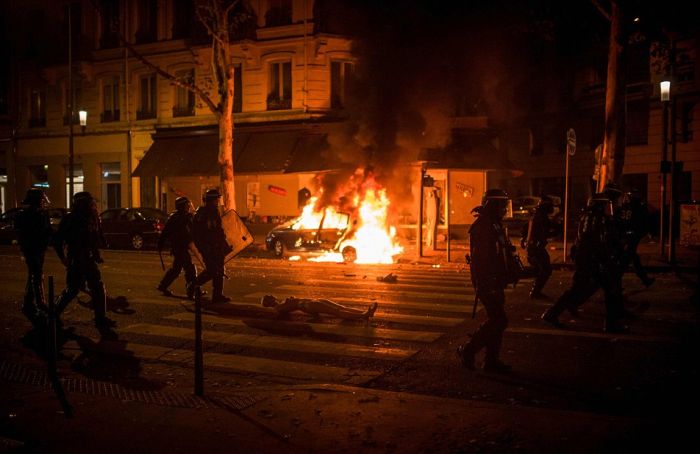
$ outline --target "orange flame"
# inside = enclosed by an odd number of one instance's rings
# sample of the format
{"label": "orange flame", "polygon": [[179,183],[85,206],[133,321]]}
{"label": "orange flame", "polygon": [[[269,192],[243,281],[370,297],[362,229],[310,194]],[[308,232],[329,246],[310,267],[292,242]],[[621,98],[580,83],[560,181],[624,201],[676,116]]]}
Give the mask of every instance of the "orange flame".
{"label": "orange flame", "polygon": [[[336,252],[328,252],[318,257],[308,260],[319,262],[344,262],[343,251],[349,248],[353,248],[356,256],[355,263],[364,264],[393,264],[394,257],[404,251],[396,239],[396,228],[390,225],[388,218],[388,210],[390,203],[385,189],[367,188],[362,195],[356,195],[353,199],[353,209],[357,214],[357,218],[351,230],[341,242]],[[326,207],[319,210],[314,209],[319,197],[312,197],[302,211],[298,225],[303,226],[319,226],[322,220],[324,229],[344,229],[348,227],[348,214],[340,213],[333,207]],[[371,185],[377,184],[372,180]]]}

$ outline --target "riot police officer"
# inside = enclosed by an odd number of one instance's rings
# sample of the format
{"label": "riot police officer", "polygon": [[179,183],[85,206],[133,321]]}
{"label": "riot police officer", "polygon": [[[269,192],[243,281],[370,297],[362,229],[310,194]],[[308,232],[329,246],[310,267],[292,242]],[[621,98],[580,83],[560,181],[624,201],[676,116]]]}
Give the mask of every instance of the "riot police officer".
{"label": "riot police officer", "polygon": [[526,249],[528,262],[534,269],[536,273],[536,277],[531,290],[529,294],[530,298],[539,298],[544,297],[542,290],[552,273],[552,269],[549,255],[546,248],[548,239],[558,234],[559,228],[549,217],[554,211],[554,205],[552,199],[547,196],[543,196],[535,209],[528,225],[527,235],[522,238],[521,245]]}
{"label": "riot police officer", "polygon": [[576,241],[571,254],[574,260],[575,268],[572,286],[562,294],[555,304],[542,314],[542,320],[555,326],[562,327],[558,317],[566,310],[574,312],[600,288],[604,289],[606,313],[604,331],[610,333],[625,333],[629,329],[621,323],[623,308],[620,271],[621,253],[618,228],[612,213],[612,204],[610,198],[603,193],[598,193],[589,199],[586,210],[579,222]]}
{"label": "riot police officer", "polygon": [[187,288],[187,297],[192,299],[194,290],[190,284],[193,283],[196,277],[196,268],[192,261],[189,251],[193,244],[192,229],[193,231],[193,215],[191,211],[191,203],[187,197],[178,197],[175,202],[176,210],[170,215],[158,240],[158,249],[160,254],[166,241],[170,240],[171,252],[173,259],[172,266],[166,272],[159,284],[157,289],[167,296],[173,295],[168,288],[184,269]]}
{"label": "riot police officer", "polygon": [[19,245],[27,267],[28,275],[24,300],[22,306],[22,312],[35,327],[42,327],[45,320],[47,309],[45,301],[43,278],[43,268],[45,253],[50,241],[52,231],[49,218],[45,208],[50,203],[43,190],[36,188],[32,188],[27,191],[23,204],[27,206],[19,212],[14,222],[14,226],[17,231]]}
{"label": "riot police officer", "polygon": [[66,287],[57,299],[56,308],[56,317],[61,314],[86,283],[90,291],[95,318],[95,325],[102,332],[114,326],[114,322],[106,317],[106,294],[98,264],[103,262],[99,250],[103,243],[100,221],[94,200],[89,192],[84,191],[73,194],[73,210],[63,218],[54,237],[54,247],[60,260],[67,267]]}
{"label": "riot police officer", "polygon": [[510,245],[501,222],[506,213],[508,205],[508,194],[502,189],[489,189],[485,194],[476,220],[469,230],[470,239],[471,275],[477,298],[485,307],[487,318],[476,331],[469,342],[459,347],[457,352],[464,366],[470,370],[474,369],[475,356],[480,350],[485,349],[484,371],[504,373],[510,372],[510,367],[499,360],[503,334],[508,322],[505,311],[505,300],[504,289],[509,280],[508,273],[508,257]]}
{"label": "riot police officer", "polygon": [[638,245],[643,237],[648,234],[648,210],[638,190],[633,189],[625,194],[624,200],[620,211],[620,220],[623,229],[624,241],[623,270],[626,269],[630,262],[632,263],[635,273],[645,286],[649,287],[655,280],[649,277],[641,262],[640,258],[637,252]]}
{"label": "riot police officer", "polygon": [[218,189],[211,189],[206,191],[203,199],[204,205],[198,208],[193,218],[193,235],[195,245],[203,257],[205,269],[188,288],[188,292],[196,292],[200,286],[212,279],[212,302],[217,303],[229,302],[230,298],[223,294],[224,266],[224,260],[226,256],[232,249],[226,241],[218,206],[221,195]]}

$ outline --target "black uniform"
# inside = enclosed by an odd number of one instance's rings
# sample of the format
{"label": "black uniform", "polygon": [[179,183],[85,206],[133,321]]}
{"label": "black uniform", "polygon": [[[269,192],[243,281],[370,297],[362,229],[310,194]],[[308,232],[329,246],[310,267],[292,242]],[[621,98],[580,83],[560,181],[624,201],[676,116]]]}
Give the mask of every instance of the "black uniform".
{"label": "black uniform", "polygon": [[189,251],[189,246],[193,239],[193,215],[188,212],[174,211],[169,217],[158,241],[158,249],[162,250],[165,241],[169,240],[173,257],[172,267],[167,270],[160,283],[158,289],[166,293],[168,288],[184,269],[186,283],[188,286],[188,296],[191,296],[191,283],[196,279],[196,268],[192,261]]}
{"label": "black uniform", "polygon": [[560,326],[558,318],[564,310],[574,311],[601,288],[604,290],[606,311],[605,332],[623,332],[627,330],[620,322],[623,312],[620,263],[622,254],[619,227],[614,217],[607,213],[600,205],[590,206],[579,221],[577,237],[572,254],[575,264],[572,286],[564,292],[557,302],[541,316],[544,321]]}
{"label": "black uniform", "polygon": [[18,233],[19,244],[28,270],[28,276],[22,310],[23,314],[34,324],[38,322],[41,316],[45,314],[47,310],[44,293],[43,276],[43,268],[45,253],[50,241],[52,231],[47,211],[37,206],[29,206],[18,213],[15,222],[15,227]]}
{"label": "black uniform", "polygon": [[224,262],[225,256],[232,250],[225,239],[225,235],[222,225],[222,220],[217,207],[204,205],[198,208],[193,218],[193,234],[195,245],[203,256],[205,269],[195,280],[195,285],[200,286],[211,280],[213,281],[212,301],[225,301],[229,300],[223,294]]}
{"label": "black uniform", "polygon": [[[112,323],[106,316],[106,295],[98,263],[103,263],[98,249],[102,246],[102,235],[99,218],[94,208],[83,204],[75,203],[74,210],[63,218],[54,237],[54,246],[58,256],[67,268],[66,287],[58,298],[56,306],[57,316],[61,314],[70,302],[86,284],[89,288],[95,315],[95,322],[98,327],[107,327]],[[78,197],[80,193],[73,197]]]}
{"label": "black uniform", "polygon": [[624,237],[623,272],[632,262],[635,273],[646,287],[650,286],[654,280],[647,275],[646,271],[642,265],[640,258],[637,252],[638,245],[643,237],[648,234],[648,210],[646,205],[643,201],[636,197],[630,197],[622,206],[619,212],[619,221],[622,227]]}
{"label": "black uniform", "polygon": [[552,269],[549,255],[546,248],[548,239],[558,234],[559,229],[557,225],[549,219],[548,210],[547,205],[541,205],[536,208],[529,225],[527,235],[523,240],[527,253],[527,258],[529,263],[534,269],[536,273],[536,278],[534,282],[530,293],[530,297],[538,297],[552,273]]}
{"label": "black uniform", "polygon": [[461,347],[458,351],[465,365],[469,368],[473,368],[474,355],[485,348],[485,359],[484,368],[502,372],[508,371],[509,367],[499,361],[499,356],[503,335],[508,323],[505,311],[505,300],[504,289],[508,282],[508,257],[510,245],[506,238],[505,231],[501,224],[501,216],[493,206],[482,208],[477,219],[469,230],[470,240],[471,275],[478,300],[484,305],[488,319],[481,324],[468,343]]}

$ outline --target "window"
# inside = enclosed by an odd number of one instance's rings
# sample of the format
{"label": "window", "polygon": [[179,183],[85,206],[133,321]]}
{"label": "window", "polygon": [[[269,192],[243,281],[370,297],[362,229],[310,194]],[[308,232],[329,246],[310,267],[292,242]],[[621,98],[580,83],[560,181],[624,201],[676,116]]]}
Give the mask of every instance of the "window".
{"label": "window", "polygon": [[333,61],[331,64],[331,108],[342,108],[346,106],[347,101],[349,94],[349,90],[352,82],[354,67],[352,63],[346,62]]}
{"label": "window", "polygon": [[173,0],[173,16],[172,39],[182,39],[190,36],[190,24],[192,23],[192,19],[195,15],[193,0]]}
{"label": "window", "polygon": [[157,118],[157,75],[154,73],[140,77],[140,94],[139,109],[136,114],[137,116],[137,120]]}
{"label": "window", "polygon": [[29,166],[29,170],[31,181],[31,186],[44,189],[49,188],[48,171],[48,165],[39,165]]}
{"label": "window", "polygon": [[73,164],[73,194],[70,193],[70,171],[68,167],[69,166],[65,166],[65,172],[66,176],[65,181],[65,188],[66,206],[71,206],[72,195],[76,193],[84,190],[84,176],[82,166],[81,164]]}
{"label": "window", "polygon": [[681,126],[680,137],[681,141],[685,143],[689,142],[693,140],[693,114],[695,107],[695,102],[685,102],[681,104]]}
{"label": "window", "polygon": [[103,81],[103,110],[101,116],[101,122],[110,122],[119,121],[120,117],[119,102],[120,104],[119,89],[119,77],[114,77]]}
{"label": "window", "polygon": [[291,61],[270,64],[269,83],[269,90],[267,98],[267,110],[282,110],[291,108],[292,94],[291,67]]}
{"label": "window", "polygon": [[626,130],[626,145],[640,145],[648,143],[649,109],[649,100],[636,100],[627,102],[626,118],[627,119]]}
{"label": "window", "polygon": [[42,127],[46,126],[46,95],[44,91],[38,90],[32,90],[30,93],[30,110],[29,127]]}
{"label": "window", "polygon": [[292,0],[268,0],[268,8],[265,17],[266,26],[277,26],[288,25],[292,23]]}
{"label": "window", "polygon": [[100,3],[100,48],[113,48],[119,46],[119,4],[118,0],[102,0]]}
{"label": "window", "polygon": [[146,43],[156,41],[157,37],[157,0],[137,0],[137,30],[135,36],[137,43]]}
{"label": "window", "polygon": [[[173,108],[173,117],[194,116],[195,110],[194,93],[184,87],[176,86],[175,91],[175,104]],[[191,84],[194,80],[194,70],[177,71],[175,74],[178,79]]]}
{"label": "window", "polygon": [[237,113],[242,112],[242,99],[243,95],[242,90],[242,64],[236,64],[234,71],[234,100],[233,111]]}
{"label": "window", "polygon": [[121,205],[121,171],[119,162],[101,163],[102,199],[103,209],[119,208]]}

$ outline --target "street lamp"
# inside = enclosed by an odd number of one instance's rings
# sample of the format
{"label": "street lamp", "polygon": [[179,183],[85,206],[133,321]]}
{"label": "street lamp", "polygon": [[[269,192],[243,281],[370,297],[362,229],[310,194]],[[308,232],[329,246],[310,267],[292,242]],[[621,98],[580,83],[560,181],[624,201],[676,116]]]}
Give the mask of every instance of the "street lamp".
{"label": "street lamp", "polygon": [[660,211],[660,223],[659,234],[660,252],[663,257],[665,249],[664,225],[666,197],[667,175],[670,169],[670,164],[668,160],[668,110],[670,98],[671,81],[665,80],[660,82],[660,99],[663,104],[662,131],[662,159],[660,169],[662,176],[661,192]]}
{"label": "street lamp", "polygon": [[81,128],[82,133],[84,136],[86,127],[87,121],[87,111],[83,110],[79,110],[79,120]]}

